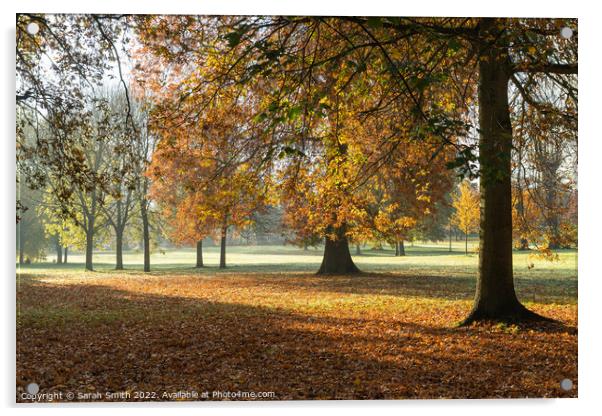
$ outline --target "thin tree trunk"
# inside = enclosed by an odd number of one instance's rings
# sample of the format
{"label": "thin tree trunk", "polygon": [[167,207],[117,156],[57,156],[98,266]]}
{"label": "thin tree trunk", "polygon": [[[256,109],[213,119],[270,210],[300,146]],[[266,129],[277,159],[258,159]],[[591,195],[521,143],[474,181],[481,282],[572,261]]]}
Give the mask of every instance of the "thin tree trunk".
{"label": "thin tree trunk", "polygon": [[[541,317],[529,311],[519,302],[514,289],[512,262],[512,214],[511,191],[511,166],[512,130],[509,111],[508,94],[508,83],[510,75],[507,46],[502,43],[504,38],[498,20],[491,18],[485,18],[480,20],[479,37],[483,41],[479,65],[478,105],[479,109],[479,137],[480,186],[481,202],[479,271],[473,308],[462,324],[467,324],[477,320],[496,320],[509,321]],[[484,42],[485,39],[498,39],[496,47]]]}
{"label": "thin tree trunk", "polygon": [[326,237],[325,242],[325,246],[322,264],[317,274],[353,274],[361,272],[354,263],[350,254],[348,242],[345,232],[345,227],[343,226],[334,232],[337,238],[333,239]]}
{"label": "thin tree trunk", "polygon": [[64,248],[64,254],[63,263],[66,264],[67,264],[68,254],[68,248],[66,245]]}
{"label": "thin tree trunk", "polygon": [[359,244],[356,244],[356,255],[359,255],[357,256],[361,255],[361,249]]}
{"label": "thin tree trunk", "polygon": [[203,240],[201,239],[197,241],[196,248],[196,268],[200,268],[204,267],[203,258]]}
{"label": "thin tree trunk", "polygon": [[144,262],[143,268],[144,272],[150,272],[150,234],[148,216],[146,199],[142,197],[140,204],[143,229]]}
{"label": "thin tree trunk", "polygon": [[399,245],[398,241],[395,241],[395,255],[396,257],[399,256]]}
{"label": "thin tree trunk", "polygon": [[[521,186],[521,182],[520,169],[518,169],[517,177],[518,191],[518,200],[516,205],[516,209],[519,217],[524,218],[524,203],[523,190]],[[528,240],[522,236],[519,241],[519,245],[518,250],[528,250]],[[522,151],[520,146],[518,150],[518,155],[519,163],[522,163]]]}
{"label": "thin tree trunk", "polygon": [[452,227],[451,222],[450,220],[449,229],[449,252],[452,252]]}
{"label": "thin tree trunk", "polygon": [[62,252],[62,247],[57,237],[56,248],[56,253],[57,257],[56,262],[57,264],[61,264],[63,263]]}
{"label": "thin tree trunk", "polygon": [[468,234],[469,233],[465,232],[465,255],[468,255]]}
{"label": "thin tree trunk", "polygon": [[405,256],[405,251],[404,240],[400,240],[398,243],[398,248],[399,246],[398,252],[399,250],[399,256]]}
{"label": "thin tree trunk", "polygon": [[123,229],[118,228],[114,231],[116,231],[116,270],[123,270]]}
{"label": "thin tree trunk", "polygon": [[221,269],[226,268],[226,246],[227,230],[227,226],[223,226],[221,230],[220,252],[220,261],[219,268]]}
{"label": "thin tree trunk", "polygon": [[24,264],[24,246],[23,239],[21,234],[22,234],[21,230],[20,229],[19,236],[19,264],[22,265]]}
{"label": "thin tree trunk", "polygon": [[548,249],[560,249],[559,239],[560,241],[559,234],[559,222],[558,217],[556,213],[550,213],[548,218],[546,222],[548,227]]}
{"label": "thin tree trunk", "polygon": [[89,227],[89,228],[86,232],[86,237],[85,260],[85,269],[93,272],[93,256],[94,238],[93,227]]}

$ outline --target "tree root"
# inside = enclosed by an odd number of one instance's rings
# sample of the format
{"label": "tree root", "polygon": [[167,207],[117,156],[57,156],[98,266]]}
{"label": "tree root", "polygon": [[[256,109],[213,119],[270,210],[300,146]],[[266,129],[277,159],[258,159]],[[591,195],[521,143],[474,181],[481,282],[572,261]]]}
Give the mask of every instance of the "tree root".
{"label": "tree root", "polygon": [[513,324],[542,322],[553,323],[561,323],[558,321],[538,314],[528,309],[519,302],[511,308],[504,308],[504,310],[498,311],[485,311],[477,306],[469,314],[467,317],[456,326],[461,327],[468,326],[477,322],[489,322]]}

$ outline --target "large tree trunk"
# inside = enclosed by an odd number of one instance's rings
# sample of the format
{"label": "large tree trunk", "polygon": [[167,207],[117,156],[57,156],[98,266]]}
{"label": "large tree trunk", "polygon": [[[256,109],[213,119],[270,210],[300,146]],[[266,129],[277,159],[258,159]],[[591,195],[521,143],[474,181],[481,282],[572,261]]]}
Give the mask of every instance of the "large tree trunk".
{"label": "large tree trunk", "polygon": [[334,233],[337,238],[333,239],[326,237],[325,242],[325,246],[322,264],[317,274],[350,274],[359,273],[360,271],[354,263],[350,254],[348,242],[345,232],[345,226],[338,228]]}
{"label": "large tree trunk", "polygon": [[204,267],[203,258],[203,244],[202,246],[203,240],[201,239],[197,241],[196,248],[196,268],[200,268]]}
{"label": "large tree trunk", "polygon": [[219,268],[224,269],[222,268],[226,268],[226,246],[227,230],[227,226],[223,226],[221,230],[220,252],[220,259]]}
{"label": "large tree trunk", "polygon": [[93,257],[94,237],[93,226],[86,231],[86,236],[85,259],[85,269],[93,272]]}
{"label": "large tree trunk", "polygon": [[[507,46],[499,39],[504,39],[499,24],[495,19],[485,18],[480,22],[481,55],[479,61],[478,105],[479,109],[479,135],[480,189],[481,199],[479,271],[475,299],[473,309],[463,323],[467,324],[477,320],[491,320],[514,321],[539,317],[525,308],[518,300],[514,287],[512,261],[512,224],[511,179],[512,128],[510,119],[508,97],[508,84],[510,73]],[[491,47],[489,39],[497,39],[497,44]]]}
{"label": "large tree trunk", "polygon": [[150,235],[149,224],[146,199],[142,197],[140,204],[143,229],[144,262],[143,268],[144,272],[150,272]]}
{"label": "large tree trunk", "polygon": [[119,229],[114,230],[116,231],[116,270],[123,270],[123,229]]}
{"label": "large tree trunk", "polygon": [[57,237],[56,248],[56,252],[57,258],[56,263],[58,264],[63,264],[62,247],[60,243],[60,239],[59,241]]}

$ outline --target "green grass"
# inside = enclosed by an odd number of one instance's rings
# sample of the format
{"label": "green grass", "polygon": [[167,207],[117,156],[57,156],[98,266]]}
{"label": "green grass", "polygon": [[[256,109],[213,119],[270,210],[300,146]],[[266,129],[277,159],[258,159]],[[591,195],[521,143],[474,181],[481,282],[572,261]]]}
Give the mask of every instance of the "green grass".
{"label": "green grass", "polygon": [[[311,273],[318,269],[322,259],[322,248],[310,248],[306,250],[289,246],[232,246],[227,249],[227,269],[221,270],[217,268],[219,261],[219,247],[205,247],[204,252],[205,269],[194,269],[196,252],[191,247],[151,253],[152,275],[171,275],[195,273],[206,275],[242,273]],[[395,257],[392,249],[373,250],[369,247],[363,247],[360,255],[355,255],[355,248],[351,248],[354,260],[362,272],[421,278],[416,284],[432,279],[451,278],[465,286],[470,293],[473,289],[477,273],[478,257],[474,252],[466,255],[464,251],[464,241],[454,242],[450,253],[448,243],[424,243],[406,244],[406,256]],[[537,301],[536,294],[548,291],[552,299],[561,298],[577,302],[577,250],[558,250],[558,260],[552,261],[540,258],[532,252],[515,251],[513,257],[514,270],[517,288],[526,301]],[[55,274],[83,275],[84,254],[74,253],[69,255],[69,265],[60,265],[50,262],[32,264],[18,267],[18,274],[51,276]],[[94,253],[94,266],[97,274],[114,274],[115,253],[106,251]],[[124,263],[127,273],[137,274],[142,268],[142,253],[133,251],[124,253]],[[471,241],[468,249],[473,250],[475,242]]]}
{"label": "green grass", "polygon": [[[453,275],[476,273],[478,255],[473,252],[465,255],[463,242],[453,242],[453,251],[449,252],[448,243],[416,243],[412,245],[406,243],[406,256],[395,257],[392,249],[373,250],[369,247],[363,248],[360,255],[355,255],[355,248],[351,249],[354,260],[363,272],[406,272]],[[305,272],[317,270],[322,260],[323,248],[310,248],[306,251],[292,246],[232,246],[227,248],[227,261],[228,267],[226,271],[273,272]],[[519,277],[553,277],[577,279],[577,250],[558,250],[559,260],[551,261],[537,257],[535,253],[515,251],[513,257],[515,274]],[[196,263],[196,252],[191,247],[151,253],[151,263],[153,270],[166,271],[190,270]],[[25,273],[44,273],[59,270],[63,272],[71,270],[80,271],[83,267],[85,256],[81,253],[70,253],[68,265],[58,265],[54,263],[54,257],[49,257],[47,262],[35,263],[16,267]],[[108,271],[114,269],[115,253],[110,251],[94,252],[94,266],[97,271]],[[207,270],[218,267],[219,261],[219,247],[204,247],[204,260]],[[142,269],[142,253],[136,251],[124,252],[124,264],[126,269]],[[473,250],[474,242],[470,242],[469,250]]]}

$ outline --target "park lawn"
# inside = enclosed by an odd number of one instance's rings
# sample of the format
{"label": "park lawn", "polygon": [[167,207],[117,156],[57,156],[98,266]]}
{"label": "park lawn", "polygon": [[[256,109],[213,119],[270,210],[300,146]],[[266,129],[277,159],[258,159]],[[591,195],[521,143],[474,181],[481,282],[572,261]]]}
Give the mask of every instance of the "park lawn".
{"label": "park lawn", "polygon": [[[29,382],[39,383],[41,392],[63,391],[86,392],[150,391],[158,394],[185,391],[275,392],[273,399],[375,399],[514,397],[577,397],[577,292],[576,251],[560,252],[560,262],[550,263],[522,253],[514,254],[518,296],[533,310],[562,322],[558,324],[520,325],[482,324],[459,329],[454,325],[469,312],[476,277],[476,256],[445,252],[444,246],[408,246],[406,258],[368,250],[354,259],[365,273],[358,276],[317,276],[312,273],[319,265],[320,251],[275,247],[229,247],[229,268],[223,271],[211,266],[198,271],[189,266],[194,263],[194,252],[184,250],[154,255],[154,260],[166,256],[151,274],[141,274],[135,253],[125,257],[131,269],[123,272],[111,271],[109,261],[98,263],[98,272],[81,272],[81,265],[36,265],[20,268],[17,285],[17,397]],[[559,386],[563,378],[574,380],[574,389],[565,393]],[[214,265],[213,248],[206,250],[207,264]]]}

